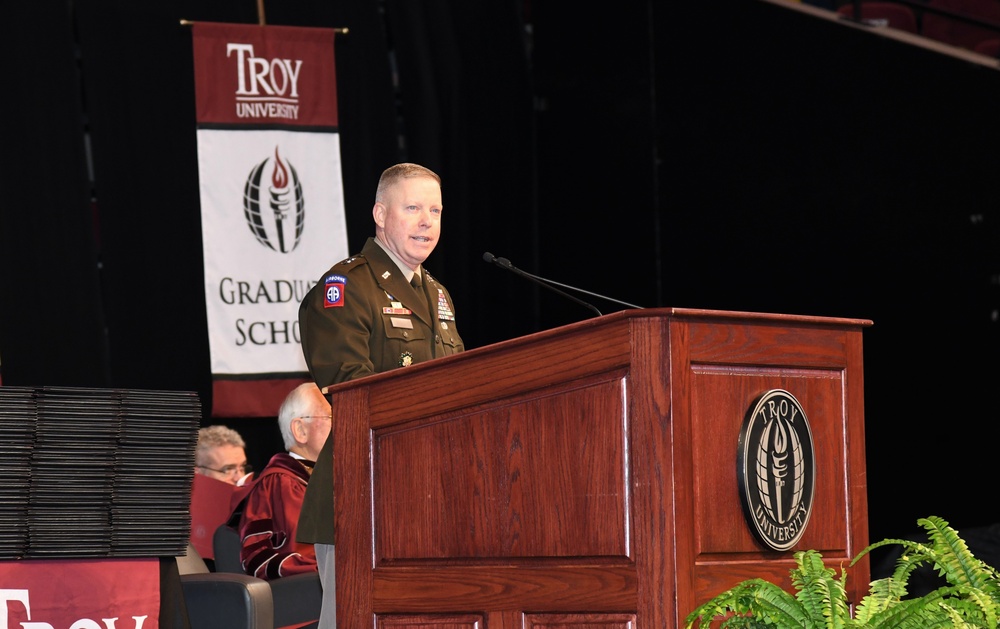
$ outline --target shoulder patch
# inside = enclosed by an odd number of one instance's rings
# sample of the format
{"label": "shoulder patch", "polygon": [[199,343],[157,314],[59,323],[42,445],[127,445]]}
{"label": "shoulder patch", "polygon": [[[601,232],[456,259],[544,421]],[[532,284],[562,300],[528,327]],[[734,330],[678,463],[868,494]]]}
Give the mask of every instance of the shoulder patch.
{"label": "shoulder patch", "polygon": [[345,290],[347,279],[345,276],[338,274],[328,274],[324,281],[324,308],[339,307],[344,307]]}

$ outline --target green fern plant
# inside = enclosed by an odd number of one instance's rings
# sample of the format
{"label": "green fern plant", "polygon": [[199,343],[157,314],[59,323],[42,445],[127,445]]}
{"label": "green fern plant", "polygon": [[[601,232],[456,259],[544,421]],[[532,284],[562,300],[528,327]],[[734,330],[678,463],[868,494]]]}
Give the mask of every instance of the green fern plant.
{"label": "green fern plant", "polygon": [[[903,629],[968,628],[997,629],[1000,625],[1000,573],[974,556],[956,531],[944,520],[935,515],[917,521],[928,533],[928,543],[922,543],[901,539],[888,539],[869,545],[850,563],[851,567],[872,550],[889,545],[903,545],[903,551],[891,576],[871,582],[869,592],[858,605],[853,616],[846,595],[846,570],[838,574],[823,563],[821,554],[813,549],[794,553],[796,565],[790,572],[795,595],[764,579],[746,580],[697,607],[685,620],[685,628],[707,627],[717,619],[719,629],[763,629],[774,628],[829,629]],[[907,583],[914,570],[924,564],[931,565],[948,583],[921,597],[907,598]]]}

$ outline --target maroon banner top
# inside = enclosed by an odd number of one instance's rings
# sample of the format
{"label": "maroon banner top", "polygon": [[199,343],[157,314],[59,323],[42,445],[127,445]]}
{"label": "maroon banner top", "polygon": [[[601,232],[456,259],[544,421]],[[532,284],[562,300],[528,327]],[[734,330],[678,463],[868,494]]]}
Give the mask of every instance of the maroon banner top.
{"label": "maroon banner top", "polygon": [[192,25],[197,124],[252,126],[264,125],[322,127],[338,127],[334,43],[335,29],[197,22]]}

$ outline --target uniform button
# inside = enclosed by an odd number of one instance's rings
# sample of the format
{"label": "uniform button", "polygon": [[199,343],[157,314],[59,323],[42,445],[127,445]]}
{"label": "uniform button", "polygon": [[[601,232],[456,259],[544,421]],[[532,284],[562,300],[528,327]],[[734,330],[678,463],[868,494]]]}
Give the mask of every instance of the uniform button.
{"label": "uniform button", "polygon": [[435,335],[435,340],[437,344],[441,344],[442,342],[441,336],[439,335]]}
{"label": "uniform button", "polygon": [[403,334],[404,337],[408,337],[408,332],[404,331]]}

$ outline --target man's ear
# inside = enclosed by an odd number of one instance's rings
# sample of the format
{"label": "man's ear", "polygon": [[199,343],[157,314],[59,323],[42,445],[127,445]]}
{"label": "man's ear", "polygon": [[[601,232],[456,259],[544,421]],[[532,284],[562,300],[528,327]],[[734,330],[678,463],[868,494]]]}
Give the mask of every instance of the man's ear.
{"label": "man's ear", "polygon": [[374,221],[377,226],[384,229],[386,217],[388,209],[382,202],[375,202],[372,212]]}
{"label": "man's ear", "polygon": [[301,418],[294,418],[291,422],[291,429],[292,435],[297,443],[304,443],[307,441],[308,433],[308,428],[305,423]]}

